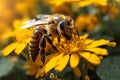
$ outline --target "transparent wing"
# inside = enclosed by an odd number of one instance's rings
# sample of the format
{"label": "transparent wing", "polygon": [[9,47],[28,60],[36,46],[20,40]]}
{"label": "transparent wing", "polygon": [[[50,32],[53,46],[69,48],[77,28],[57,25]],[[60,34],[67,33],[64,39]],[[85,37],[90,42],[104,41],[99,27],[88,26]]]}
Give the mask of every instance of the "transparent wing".
{"label": "transparent wing", "polygon": [[44,14],[40,14],[36,16],[37,19],[41,19],[40,20],[49,18],[50,15]]}
{"label": "transparent wing", "polygon": [[33,26],[42,25],[49,24],[49,21],[45,21],[32,19],[32,20],[27,21],[23,24],[26,24],[22,26],[21,29],[35,27]]}
{"label": "transparent wing", "polygon": [[22,24],[28,24],[32,22],[33,22],[37,21],[35,19],[31,19],[31,20],[26,21]]}

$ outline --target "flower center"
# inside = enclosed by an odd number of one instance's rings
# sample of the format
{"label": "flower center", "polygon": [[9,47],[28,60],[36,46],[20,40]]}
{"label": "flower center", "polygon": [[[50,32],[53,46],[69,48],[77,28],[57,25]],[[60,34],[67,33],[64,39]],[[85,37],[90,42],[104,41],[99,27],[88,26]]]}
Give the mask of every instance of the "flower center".
{"label": "flower center", "polygon": [[77,53],[81,52],[84,48],[85,46],[84,41],[85,43],[85,39],[84,38],[76,37],[75,38],[71,40],[67,43],[65,43],[61,45],[63,49],[63,52],[66,54],[70,54]]}

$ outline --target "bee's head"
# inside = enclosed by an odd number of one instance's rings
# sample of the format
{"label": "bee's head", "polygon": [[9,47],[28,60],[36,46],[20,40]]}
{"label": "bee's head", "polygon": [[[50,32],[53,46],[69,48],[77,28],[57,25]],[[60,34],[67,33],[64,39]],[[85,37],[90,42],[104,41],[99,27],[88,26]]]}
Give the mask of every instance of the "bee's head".
{"label": "bee's head", "polygon": [[63,22],[62,20],[59,24],[59,31],[61,34],[62,35],[68,40],[70,40],[72,37],[73,29],[75,28],[73,19],[68,16],[68,18],[66,18]]}

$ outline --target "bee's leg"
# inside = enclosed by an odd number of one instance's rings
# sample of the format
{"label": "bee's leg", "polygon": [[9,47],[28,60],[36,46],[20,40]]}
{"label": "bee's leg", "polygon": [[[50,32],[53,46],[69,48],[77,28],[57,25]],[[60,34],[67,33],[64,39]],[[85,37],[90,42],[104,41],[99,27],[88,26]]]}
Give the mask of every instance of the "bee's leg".
{"label": "bee's leg", "polygon": [[79,32],[76,26],[75,28],[74,26],[75,32],[73,32],[75,36],[77,33],[77,36],[79,36]]}
{"label": "bee's leg", "polygon": [[60,35],[58,38],[58,43],[60,43]]}
{"label": "bee's leg", "polygon": [[51,39],[47,36],[46,37],[46,38],[48,42],[52,47],[54,50],[58,51],[56,47],[56,45],[55,47]]}
{"label": "bee's leg", "polygon": [[46,52],[45,54],[46,42],[45,35],[43,33],[43,37],[42,35],[39,46],[40,48],[40,53],[41,59],[44,65],[45,63],[45,58]]}
{"label": "bee's leg", "polygon": [[48,42],[52,47],[53,49],[57,51],[57,48],[54,46],[52,40],[49,38],[50,37],[44,34],[43,35],[41,38],[39,48],[40,46],[40,53],[41,59],[43,63],[44,64],[45,64],[45,60],[46,52],[45,54],[46,42],[46,38]]}

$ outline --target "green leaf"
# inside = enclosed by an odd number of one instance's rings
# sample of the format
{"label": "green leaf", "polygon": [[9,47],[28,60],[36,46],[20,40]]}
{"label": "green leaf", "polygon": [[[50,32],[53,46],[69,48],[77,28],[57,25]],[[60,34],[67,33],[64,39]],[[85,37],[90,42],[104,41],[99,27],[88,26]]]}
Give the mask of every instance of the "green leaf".
{"label": "green leaf", "polygon": [[0,77],[7,75],[12,69],[13,69],[14,65],[9,58],[4,58],[0,59]]}
{"label": "green leaf", "polygon": [[106,58],[103,59],[105,60],[103,60],[101,65],[99,67],[98,65],[97,72],[98,76],[102,79],[100,80],[120,80],[120,55],[115,55],[117,56],[110,56]]}

